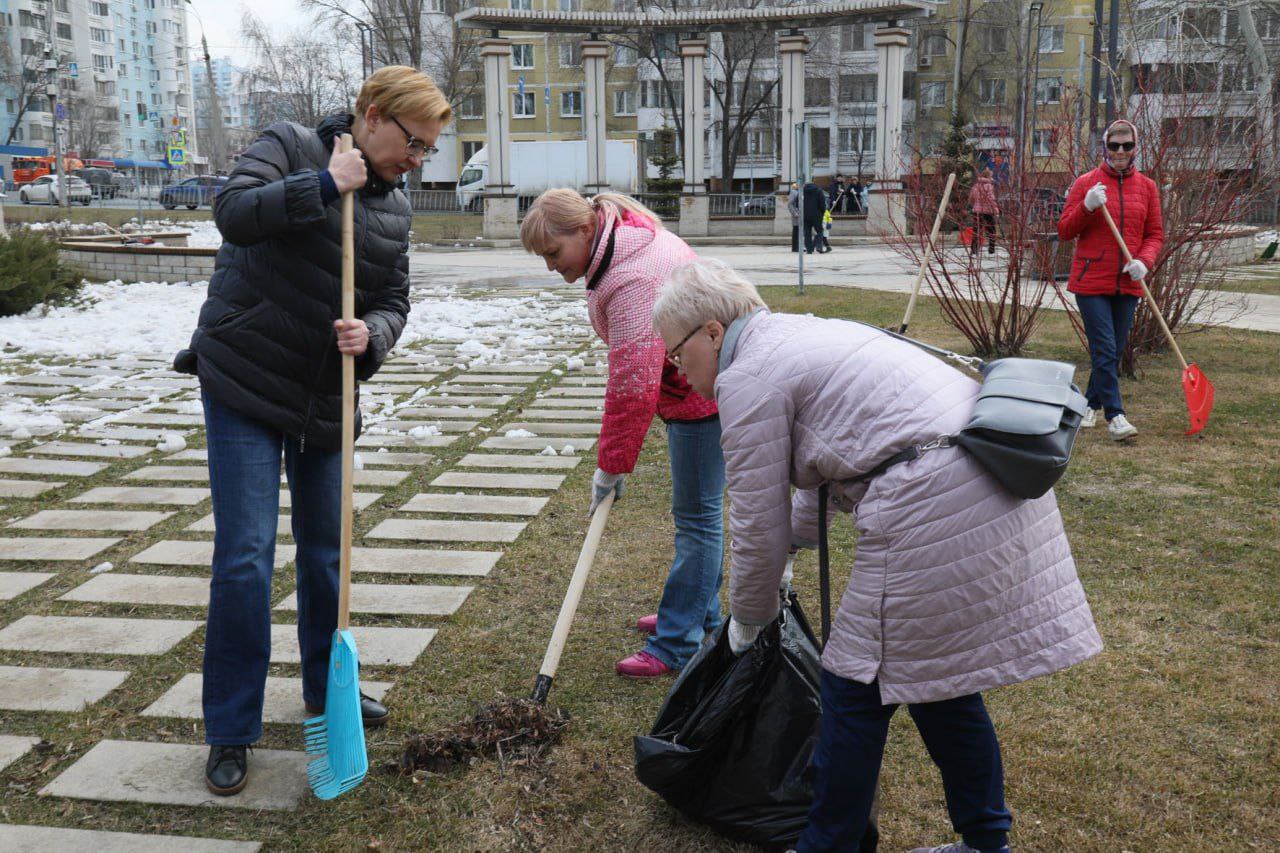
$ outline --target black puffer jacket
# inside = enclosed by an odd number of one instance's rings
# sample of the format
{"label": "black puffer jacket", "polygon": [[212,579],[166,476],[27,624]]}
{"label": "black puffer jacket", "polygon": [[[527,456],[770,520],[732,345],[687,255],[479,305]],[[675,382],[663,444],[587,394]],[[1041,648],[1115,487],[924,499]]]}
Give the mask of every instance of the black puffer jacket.
{"label": "black puffer jacket", "polygon": [[[335,136],[350,130],[351,116],[337,115],[326,118],[315,130],[284,121],[268,128],[243,154],[216,200],[214,218],[224,239],[189,348],[175,358],[175,369],[198,375],[203,391],[224,405],[278,429],[323,449],[339,449],[341,425],[341,360],[332,321],[341,318],[341,203],[322,204],[319,173],[327,167]],[[371,378],[401,334],[408,315],[408,233],[412,215],[404,193],[370,173],[369,183],[355,195],[356,315],[370,327],[369,347],[356,361],[357,379]]]}

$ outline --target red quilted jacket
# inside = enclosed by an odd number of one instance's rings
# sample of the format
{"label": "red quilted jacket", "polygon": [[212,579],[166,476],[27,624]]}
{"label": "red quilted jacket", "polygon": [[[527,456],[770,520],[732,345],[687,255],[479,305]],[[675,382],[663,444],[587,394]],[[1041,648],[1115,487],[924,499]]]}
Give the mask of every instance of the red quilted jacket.
{"label": "red quilted jacket", "polygon": [[652,327],[652,310],[668,272],[698,258],[691,248],[677,236],[642,217],[627,212],[620,222],[605,211],[599,221],[599,238],[586,274],[588,312],[595,331],[609,347],[609,371],[598,451],[598,467],[610,474],[632,472],[655,412],[666,421],[692,421],[717,415],[715,403],[696,394],[666,359],[664,344]]}
{"label": "red quilted jacket", "polygon": [[1100,181],[1107,187],[1107,207],[1133,257],[1143,262],[1149,270],[1154,268],[1164,237],[1159,192],[1156,183],[1133,167],[1121,174],[1105,163],[1076,179],[1068,195],[1058,227],[1059,238],[1064,241],[1075,239],[1076,243],[1068,288],[1070,292],[1085,295],[1143,295],[1140,284],[1121,272],[1125,263],[1118,246],[1100,211],[1088,212],[1083,203],[1087,191]]}

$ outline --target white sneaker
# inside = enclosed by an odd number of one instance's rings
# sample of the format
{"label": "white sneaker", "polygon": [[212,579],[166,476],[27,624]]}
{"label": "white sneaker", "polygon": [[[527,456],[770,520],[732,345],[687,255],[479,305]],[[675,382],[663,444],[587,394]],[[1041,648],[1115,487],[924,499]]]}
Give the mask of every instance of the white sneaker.
{"label": "white sneaker", "polygon": [[1109,421],[1108,426],[1108,430],[1110,438],[1115,441],[1121,441],[1136,435],[1138,431],[1136,427],[1129,423],[1123,414],[1118,414]]}
{"label": "white sneaker", "polygon": [[1096,426],[1098,411],[1091,408],[1087,408],[1085,413],[1082,418],[1081,424],[1081,428],[1092,428]]}

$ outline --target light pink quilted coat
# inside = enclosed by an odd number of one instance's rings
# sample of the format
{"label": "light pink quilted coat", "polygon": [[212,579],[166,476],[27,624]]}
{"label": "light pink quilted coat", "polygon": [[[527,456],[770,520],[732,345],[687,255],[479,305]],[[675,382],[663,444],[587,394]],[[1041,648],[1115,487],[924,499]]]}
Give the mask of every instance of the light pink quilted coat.
{"label": "light pink quilted coat", "polygon": [[[655,412],[665,420],[692,421],[716,415],[715,403],[696,394],[666,360],[664,344],[652,327],[652,310],[666,276],[676,267],[698,258],[691,248],[672,232],[654,226],[650,220],[628,212],[620,223],[607,211],[600,216],[599,238],[585,277],[587,283],[598,277],[594,288],[587,290],[588,315],[596,332],[609,347],[609,370],[598,450],[598,466],[609,474],[630,473],[635,465]],[[609,234],[614,234],[614,250],[605,267]]]}
{"label": "light pink quilted coat", "polygon": [[[868,483],[842,484],[904,448],[965,427],[979,385],[939,359],[867,326],[836,320],[762,312],[749,319],[735,347],[726,341],[716,385],[731,507],[731,613],[742,624],[765,624],[778,614],[777,591],[790,542],[817,540],[816,487],[830,481],[833,508],[854,514],[858,533],[856,558],[823,655],[824,669],[864,684],[878,678],[883,703],[931,702],[1014,683],[1067,668],[1101,651],[1102,644],[1081,587],[1053,492],[1030,502],[1013,497],[961,448],[940,449],[891,468]],[[839,591],[840,571],[833,565],[833,587]]]}

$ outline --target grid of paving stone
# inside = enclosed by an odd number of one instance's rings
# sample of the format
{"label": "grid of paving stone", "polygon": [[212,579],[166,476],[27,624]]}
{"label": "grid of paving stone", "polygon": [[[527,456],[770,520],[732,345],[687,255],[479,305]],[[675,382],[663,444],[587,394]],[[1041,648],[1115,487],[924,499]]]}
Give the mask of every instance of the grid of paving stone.
{"label": "grid of paving stone", "polygon": [[[0,378],[0,402],[12,397],[51,415],[50,426],[0,437],[0,500],[5,511],[0,546],[0,661],[0,709],[20,730],[0,733],[0,786],[7,766],[32,766],[44,715],[85,713],[127,687],[134,662],[168,655],[197,671],[214,537],[199,393],[194,379],[174,373],[160,360],[115,358],[66,365],[38,364],[32,372]],[[376,698],[393,691],[397,671],[430,664],[429,643],[544,508],[595,445],[603,399],[602,355],[582,319],[558,329],[534,353],[509,344],[510,358],[494,359],[492,345],[480,363],[468,341],[429,342],[397,353],[360,393],[365,429],[357,445],[356,509],[384,516],[359,533],[353,555],[353,631],[370,676],[361,686]],[[137,699],[141,719],[186,721],[161,743],[154,735],[81,744],[79,758],[40,779],[41,797],[250,810],[295,809],[307,796],[300,730],[296,750],[256,750],[250,786],[236,798],[211,798],[200,780],[206,751],[199,734],[201,675],[178,671]],[[254,850],[256,843],[0,823],[0,849]],[[294,594],[273,602],[272,649],[264,721],[291,727],[303,721]],[[294,554],[287,484],[283,480],[276,568],[290,571]],[[541,287],[491,294],[557,299],[581,296],[573,287],[550,293]],[[91,662],[67,666],[67,655]],[[475,299],[490,295],[477,285]]]}

